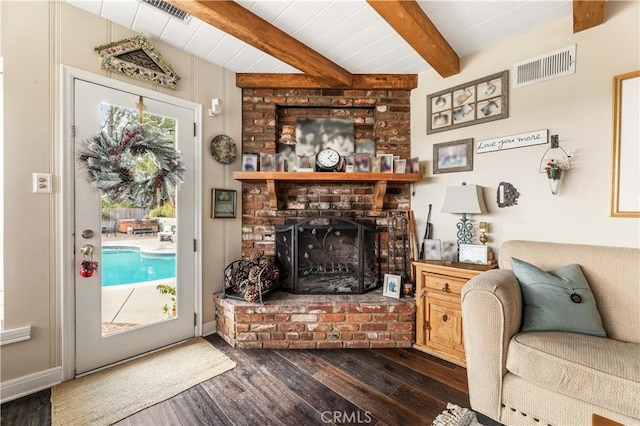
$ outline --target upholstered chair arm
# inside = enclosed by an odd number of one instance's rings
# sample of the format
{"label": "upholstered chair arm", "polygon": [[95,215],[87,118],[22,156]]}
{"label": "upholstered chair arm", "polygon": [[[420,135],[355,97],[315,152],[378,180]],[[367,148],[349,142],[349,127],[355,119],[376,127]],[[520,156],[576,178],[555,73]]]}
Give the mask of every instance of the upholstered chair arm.
{"label": "upholstered chair arm", "polygon": [[489,270],[469,280],[462,290],[462,318],[470,403],[473,409],[497,421],[500,419],[502,379],[506,372],[506,355],[509,342],[513,335],[517,333],[520,327],[522,312],[522,299],[520,287],[511,270]]}

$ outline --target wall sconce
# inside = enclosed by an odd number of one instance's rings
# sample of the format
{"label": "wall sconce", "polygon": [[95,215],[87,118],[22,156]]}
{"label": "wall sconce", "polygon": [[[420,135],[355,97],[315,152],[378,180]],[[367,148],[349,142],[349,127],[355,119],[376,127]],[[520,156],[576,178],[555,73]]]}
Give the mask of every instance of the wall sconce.
{"label": "wall sconce", "polygon": [[471,244],[473,235],[473,226],[471,222],[467,217],[467,214],[475,214],[486,213],[487,211],[482,191],[482,187],[477,185],[467,185],[464,181],[461,186],[457,186],[447,187],[444,204],[441,211],[443,213],[453,213],[463,215],[457,225],[457,239],[458,245],[463,244]]}
{"label": "wall sconce", "polygon": [[214,117],[222,113],[222,101],[218,98],[213,98],[211,101],[211,107],[208,111],[208,113],[210,117]]}
{"label": "wall sconce", "polygon": [[571,166],[570,155],[567,154],[566,151],[559,146],[559,139],[558,135],[551,135],[551,145],[544,153],[541,160],[539,169],[540,173],[546,173],[550,186],[552,194],[557,195],[561,178],[564,172],[571,170]]}

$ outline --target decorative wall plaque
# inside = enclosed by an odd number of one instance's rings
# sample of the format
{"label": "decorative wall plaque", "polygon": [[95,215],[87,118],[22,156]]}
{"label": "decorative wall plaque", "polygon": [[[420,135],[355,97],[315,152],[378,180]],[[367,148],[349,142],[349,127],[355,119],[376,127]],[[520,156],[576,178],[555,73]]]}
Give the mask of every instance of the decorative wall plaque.
{"label": "decorative wall plaque", "polygon": [[142,34],[131,38],[96,47],[94,50],[101,56],[101,67],[115,72],[119,72],[134,78],[173,89],[176,89],[176,84],[180,77],[173,70],[170,64],[156,51],[154,47]]}

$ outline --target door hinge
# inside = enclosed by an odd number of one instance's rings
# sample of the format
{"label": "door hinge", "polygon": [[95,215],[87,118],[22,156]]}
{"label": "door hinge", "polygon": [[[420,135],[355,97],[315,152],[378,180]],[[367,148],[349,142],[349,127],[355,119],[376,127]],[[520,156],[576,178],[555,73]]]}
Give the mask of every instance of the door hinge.
{"label": "door hinge", "polygon": [[76,127],[75,125],[71,125],[71,136],[74,137],[76,136]]}
{"label": "door hinge", "polygon": [[427,330],[430,330],[431,328],[429,321],[425,321],[423,328]]}
{"label": "door hinge", "polygon": [[194,138],[196,135],[197,137],[197,130],[196,132],[197,126],[196,128],[196,124],[194,121],[193,126],[194,135],[193,133]]}
{"label": "door hinge", "polygon": [[193,248],[194,252],[197,252],[197,241],[195,238],[193,241]]}
{"label": "door hinge", "polygon": [[197,315],[198,314],[194,313],[194,328],[197,324]]}

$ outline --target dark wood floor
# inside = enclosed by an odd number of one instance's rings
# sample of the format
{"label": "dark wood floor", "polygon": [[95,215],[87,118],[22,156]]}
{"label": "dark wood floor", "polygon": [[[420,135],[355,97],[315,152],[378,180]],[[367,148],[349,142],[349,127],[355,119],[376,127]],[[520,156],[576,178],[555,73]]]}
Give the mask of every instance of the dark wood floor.
{"label": "dark wood floor", "polygon": [[[465,369],[412,349],[270,350],[240,350],[232,348],[216,335],[206,338],[237,363],[237,367],[196,386],[170,399],[133,415],[117,423],[118,426],[148,425],[316,425],[339,424],[400,425],[429,425],[437,415],[445,409],[448,401],[469,408]],[[50,392],[46,390],[24,398],[3,404],[1,408],[1,425],[50,425]]]}

